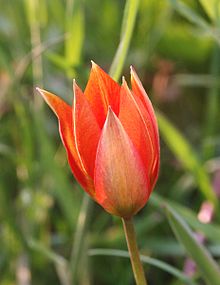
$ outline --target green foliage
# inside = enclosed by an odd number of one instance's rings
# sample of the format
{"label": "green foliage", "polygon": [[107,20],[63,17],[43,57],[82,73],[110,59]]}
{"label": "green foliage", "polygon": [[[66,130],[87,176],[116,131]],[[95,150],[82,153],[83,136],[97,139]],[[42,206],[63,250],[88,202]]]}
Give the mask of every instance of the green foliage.
{"label": "green foliage", "polygon": [[[220,21],[219,1],[215,0],[170,0],[166,1],[142,0],[138,1],[98,0],[87,1],[59,0],[19,0],[15,1],[1,1],[0,18],[0,238],[1,245],[0,260],[0,284],[22,284],[18,274],[25,268],[30,284],[72,284],[72,280],[78,285],[107,284],[132,284],[133,278],[128,257],[121,221],[117,218],[113,218],[88,199],[75,181],[68,167],[65,151],[60,141],[56,119],[35,93],[36,86],[42,87],[62,96],[68,102],[72,102],[72,80],[74,76],[83,90],[87,82],[91,59],[108,71],[111,66],[111,74],[117,79],[123,74],[129,79],[129,65],[133,64],[158,111],[161,140],[161,169],[158,184],[147,205],[135,218],[135,225],[145,267],[150,284],[163,285],[201,284],[201,278],[212,280],[212,285],[219,283],[217,270],[212,259],[211,254],[219,261],[220,255],[219,199],[220,111],[219,95]],[[198,218],[204,201],[215,204],[214,214],[208,223]],[[207,245],[205,250],[194,238],[190,227],[196,232],[202,233]],[[189,276],[185,266],[190,255],[197,264]],[[177,241],[173,236],[168,220],[177,237]],[[163,206],[168,205],[165,215]]]}
{"label": "green foliage", "polygon": [[220,13],[220,5],[219,1],[215,0],[200,0],[201,4],[203,5],[204,9],[209,17],[214,21],[218,20]]}
{"label": "green foliage", "polygon": [[195,153],[187,141],[182,134],[175,129],[172,125],[164,116],[159,113],[157,115],[159,126],[162,136],[171,149],[175,155],[182,163],[187,170],[191,171],[195,178],[199,186],[201,191],[205,197],[205,198],[216,205],[217,201],[211,185],[208,176],[202,166]]}
{"label": "green foliage", "polygon": [[203,245],[198,242],[190,229],[181,217],[168,205],[167,209],[167,214],[169,222],[175,234],[178,239],[183,245],[196,263],[202,274],[206,280],[208,284],[213,285],[218,285],[220,282],[220,271],[217,265]]}

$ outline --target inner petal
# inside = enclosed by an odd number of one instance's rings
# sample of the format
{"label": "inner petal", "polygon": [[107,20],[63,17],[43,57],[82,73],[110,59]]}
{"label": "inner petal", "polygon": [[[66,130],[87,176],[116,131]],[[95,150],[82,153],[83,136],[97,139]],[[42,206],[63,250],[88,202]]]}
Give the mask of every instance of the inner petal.
{"label": "inner petal", "polygon": [[139,106],[143,106],[141,113],[144,121],[150,132],[153,139],[153,144],[155,156],[154,160],[154,164],[152,169],[151,182],[153,186],[156,182],[158,176],[160,163],[160,151],[159,136],[157,120],[155,114],[152,104],[147,94],[144,89],[140,80],[137,74],[133,68],[131,66],[131,81],[134,98],[137,103],[141,101],[142,104],[138,104]]}
{"label": "inner petal", "polygon": [[157,120],[156,118],[152,104],[145,90],[144,89],[142,84],[137,74],[133,68],[132,66],[131,68],[131,81],[132,89],[135,99],[139,98],[144,106],[146,110],[145,120],[147,121],[150,128],[149,128],[152,133],[152,135],[154,138],[155,143],[157,148],[159,149],[159,136]]}
{"label": "inner petal", "polygon": [[73,114],[73,131],[74,133],[76,146],[83,166],[90,177],[93,179],[94,173],[94,167],[97,147],[101,132],[101,130],[86,98],[79,87],[78,87],[74,81],[74,91]]}
{"label": "inner petal", "polygon": [[93,61],[89,79],[84,93],[87,99],[96,118],[100,128],[102,128],[106,118],[109,105],[117,116],[118,115],[119,109],[120,87],[117,82],[116,82],[105,72],[96,64]]}

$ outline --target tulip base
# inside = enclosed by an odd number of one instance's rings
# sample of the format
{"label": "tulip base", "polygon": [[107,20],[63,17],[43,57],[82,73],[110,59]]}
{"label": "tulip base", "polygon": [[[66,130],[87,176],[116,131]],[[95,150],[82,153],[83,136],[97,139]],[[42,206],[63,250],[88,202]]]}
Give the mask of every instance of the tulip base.
{"label": "tulip base", "polygon": [[125,234],[131,262],[134,276],[136,283],[136,285],[147,285],[147,283],[144,272],[142,264],[140,259],[140,255],[138,249],[135,232],[134,228],[133,221],[132,219],[124,219],[122,218],[124,230]]}

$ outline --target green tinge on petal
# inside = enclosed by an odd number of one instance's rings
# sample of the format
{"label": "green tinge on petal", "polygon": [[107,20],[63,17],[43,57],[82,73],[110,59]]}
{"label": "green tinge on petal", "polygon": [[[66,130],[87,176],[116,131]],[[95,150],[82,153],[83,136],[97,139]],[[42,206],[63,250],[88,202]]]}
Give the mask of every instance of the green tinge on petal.
{"label": "green tinge on petal", "polygon": [[145,204],[149,196],[149,183],[145,173],[143,164],[138,153],[119,120],[111,109],[109,109],[105,124],[103,128],[102,133],[98,147],[97,152],[95,168],[95,200],[109,212],[127,219],[138,212]]}

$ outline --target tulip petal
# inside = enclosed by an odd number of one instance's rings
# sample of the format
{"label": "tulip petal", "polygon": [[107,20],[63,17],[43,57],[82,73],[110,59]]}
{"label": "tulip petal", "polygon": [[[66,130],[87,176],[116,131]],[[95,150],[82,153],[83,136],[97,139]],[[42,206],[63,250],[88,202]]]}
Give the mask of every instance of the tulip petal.
{"label": "tulip petal", "polygon": [[111,213],[128,219],[144,206],[150,194],[148,182],[144,167],[139,155],[119,120],[110,108],[104,125],[97,151],[95,170],[95,198],[99,204],[103,206],[105,210]]}
{"label": "tulip petal", "polygon": [[76,146],[77,148],[83,164],[89,176],[93,179],[94,173],[94,169],[96,153],[97,148],[99,139],[101,134],[101,130],[99,126],[87,100],[81,90],[74,81],[73,87],[74,91],[73,114],[73,127]]}
{"label": "tulip petal", "polygon": [[[157,121],[152,104],[149,98],[144,89],[140,80],[132,66],[131,68],[131,81],[132,89],[135,101],[137,102],[139,106],[143,104],[145,111],[142,111],[142,117],[151,134],[151,136],[153,139],[153,144],[155,151],[154,150],[155,155],[154,164],[152,170],[152,174],[154,177],[152,184],[155,185],[158,176],[159,170],[160,151],[159,136],[158,126]],[[138,103],[141,100],[142,104]]]}
{"label": "tulip petal", "polygon": [[37,91],[41,94],[44,99],[54,112],[58,118],[59,124],[60,135],[63,143],[66,149],[69,163],[72,171],[75,177],[82,186],[84,188],[88,188],[88,180],[87,180],[83,169],[79,160],[78,154],[75,146],[73,134],[72,113],[72,108],[61,99],[57,96],[47,91],[37,88]]}
{"label": "tulip petal", "polygon": [[106,73],[96,64],[92,61],[92,67],[90,75],[89,80],[84,93],[98,122],[99,126],[102,128],[105,121],[108,110],[109,104],[116,115],[118,115],[119,109],[120,86]]}
{"label": "tulip petal", "polygon": [[131,67],[131,81],[132,89],[134,96],[139,98],[142,102],[146,109],[148,114],[148,118],[146,118],[146,120],[151,122],[151,124],[153,127],[153,134],[158,146],[159,146],[159,134],[157,121],[153,107],[151,102],[140,80],[137,74],[132,66]]}
{"label": "tulip petal", "polygon": [[120,103],[120,107],[119,118],[126,132],[133,143],[139,154],[143,162],[145,169],[150,180],[151,180],[151,175],[154,162],[155,154],[153,142],[153,139],[149,130],[149,125],[146,126],[141,114],[145,111],[142,104],[139,99],[139,106],[133,96],[127,85],[126,81],[123,78],[123,83],[121,88]]}

